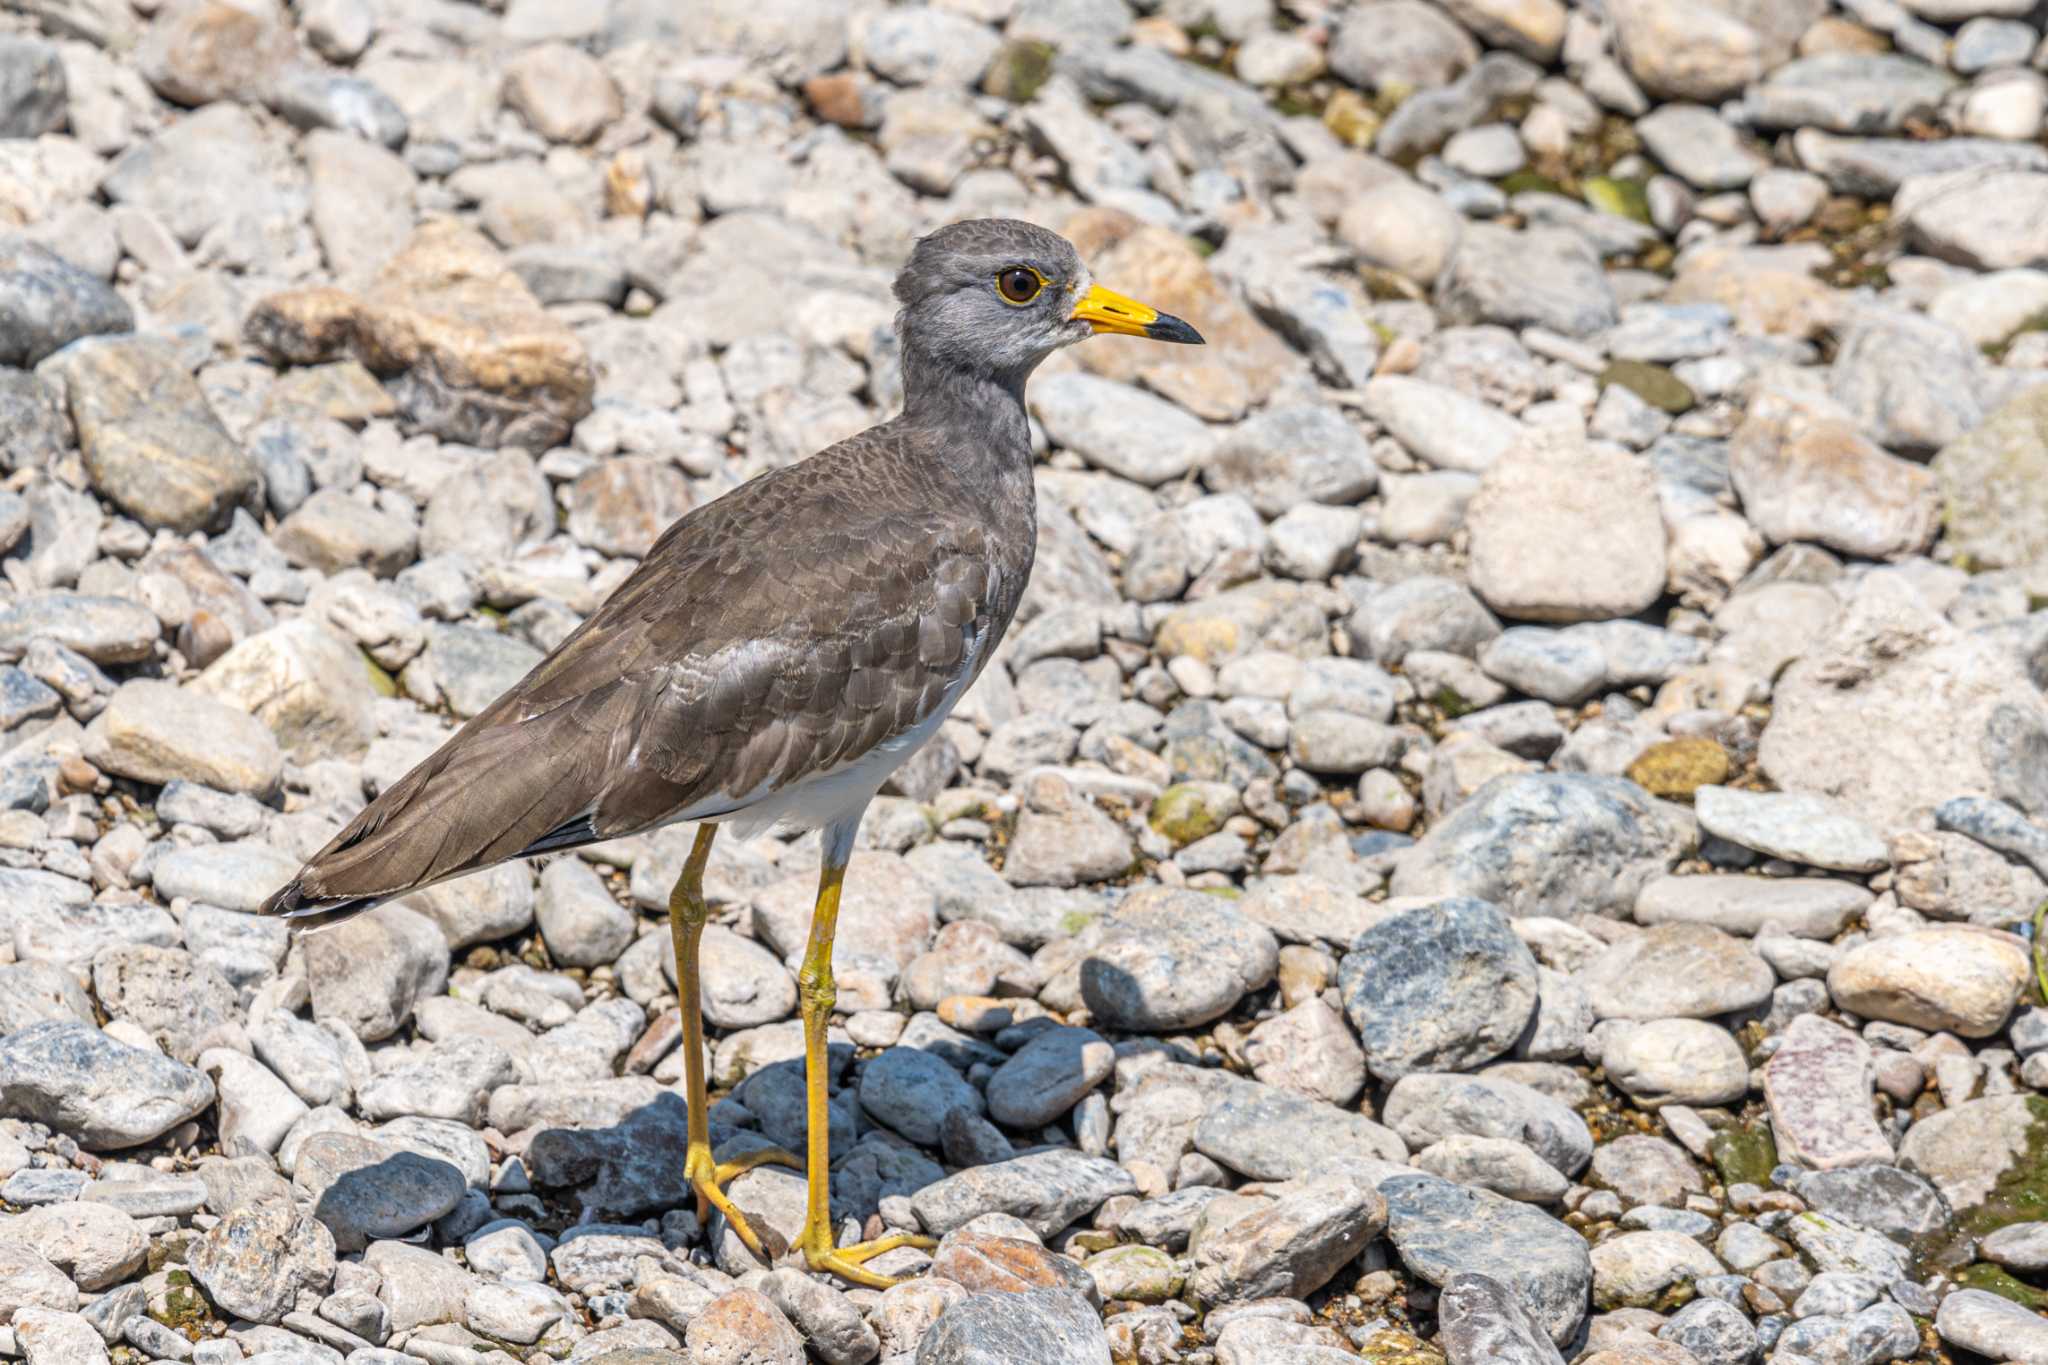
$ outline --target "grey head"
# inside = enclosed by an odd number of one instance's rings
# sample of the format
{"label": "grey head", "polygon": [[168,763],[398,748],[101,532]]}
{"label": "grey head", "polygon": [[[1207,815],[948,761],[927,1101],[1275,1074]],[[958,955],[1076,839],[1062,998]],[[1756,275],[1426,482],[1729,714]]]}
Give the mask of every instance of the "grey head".
{"label": "grey head", "polygon": [[940,368],[992,379],[1017,390],[1033,368],[1053,351],[1103,331],[1199,345],[1203,338],[1187,323],[1097,285],[1073,244],[1050,230],[1016,219],[977,219],[947,225],[919,239],[893,288],[902,309],[897,322],[908,375]]}

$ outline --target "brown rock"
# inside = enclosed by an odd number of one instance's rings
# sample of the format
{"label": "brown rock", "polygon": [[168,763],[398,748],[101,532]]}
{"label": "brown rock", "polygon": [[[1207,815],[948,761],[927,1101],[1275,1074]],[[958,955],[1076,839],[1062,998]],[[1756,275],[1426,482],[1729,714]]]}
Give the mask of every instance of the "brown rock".
{"label": "brown rock", "polygon": [[689,1324],[684,1337],[691,1365],[802,1365],[806,1358],[802,1337],[767,1297],[753,1290],[737,1289],[713,1299]]}
{"label": "brown rock", "polygon": [[978,1233],[963,1229],[948,1235],[935,1252],[930,1274],[959,1283],[973,1293],[1020,1293],[1041,1289],[1068,1289],[1100,1304],[1094,1278],[1077,1262],[1026,1239]]}
{"label": "brown rock", "polygon": [[244,325],[244,338],[275,360],[287,364],[308,365],[335,358],[345,353],[354,341],[358,307],[357,299],[341,290],[328,287],[311,287],[283,291],[263,298],[250,313]]}
{"label": "brown rock", "polygon": [[882,104],[880,87],[875,81],[858,73],[838,72],[812,78],[804,84],[803,93],[814,114],[824,120],[845,128],[868,129],[876,127],[881,121]]}
{"label": "brown rock", "polygon": [[385,376],[405,420],[446,439],[484,447],[515,445],[541,451],[562,442],[575,422],[590,411],[594,377],[585,346],[567,326],[546,312],[500,254],[475,230],[448,220],[427,222],[379,274],[357,312],[356,338],[360,356],[371,371]]}
{"label": "brown rock", "polygon": [[644,456],[619,456],[601,462],[573,482],[567,494],[567,528],[573,540],[609,556],[645,557],[661,533],[692,505],[686,480],[674,467]]}
{"label": "brown rock", "polygon": [[264,415],[304,419],[308,416],[328,417],[359,430],[370,420],[396,415],[395,400],[357,360],[345,359],[326,364],[311,365],[287,371],[272,385],[265,398]]}
{"label": "brown rock", "polygon": [[1076,351],[1080,363],[1097,374],[1125,381],[1138,381],[1208,420],[1231,420],[1271,398],[1286,381],[1303,373],[1303,361],[1224,287],[1185,238],[1165,228],[1143,224],[1122,210],[1095,207],[1074,215],[1063,229],[1089,264],[1096,281],[1185,320],[1201,332],[1207,344],[1200,348],[1159,348],[1111,340]]}
{"label": "brown rock", "polygon": [[296,59],[297,51],[290,28],[281,22],[274,8],[257,0],[238,4],[223,0],[185,0],[160,12],[136,49],[135,62],[142,75],[159,94],[172,102],[195,107],[224,99],[251,102],[261,99],[276,73]]}
{"label": "brown rock", "polygon": [[1626,776],[1655,796],[1667,799],[1689,799],[1700,786],[1723,784],[1730,773],[1730,758],[1724,747],[1714,740],[1703,737],[1684,737],[1662,741],[1649,747],[1628,766]]}
{"label": "brown rock", "polygon": [[63,377],[86,471],[96,491],[145,526],[183,533],[224,525],[233,507],[252,498],[260,482],[256,464],[228,434],[175,350],[160,338],[131,334],[82,340],[47,363]]}

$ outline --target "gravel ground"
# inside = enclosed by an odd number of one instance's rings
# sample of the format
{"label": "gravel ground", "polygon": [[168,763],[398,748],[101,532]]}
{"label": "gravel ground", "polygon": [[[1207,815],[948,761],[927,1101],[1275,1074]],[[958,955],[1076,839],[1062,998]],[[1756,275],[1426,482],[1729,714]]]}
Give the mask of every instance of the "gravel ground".
{"label": "gravel ground", "polygon": [[[0,1348],[35,1365],[486,1365],[802,1365],[1695,1365],[2048,1361],[2048,1047],[2027,924],[2048,890],[2048,235],[2047,52],[2032,0],[948,0],[892,6],[821,0],[10,0],[0,28]],[[901,398],[888,283],[920,231],[982,214],[1032,217],[1069,235],[1104,282],[1192,321],[1203,351],[1105,339],[1057,356],[1035,378],[1040,564],[999,661],[870,812],[847,884],[835,1045],[833,1208],[850,1233],[939,1236],[876,1264],[915,1277],[881,1294],[760,1262],[689,1198],[665,897],[692,834],[686,827],[456,881],[299,940],[250,912],[351,815],[559,642],[683,511],[885,416]],[[706,993],[720,1151],[802,1142],[795,977],[816,871],[814,838],[717,845]],[[763,1167],[731,1191],[773,1243],[797,1234],[801,1174]]]}

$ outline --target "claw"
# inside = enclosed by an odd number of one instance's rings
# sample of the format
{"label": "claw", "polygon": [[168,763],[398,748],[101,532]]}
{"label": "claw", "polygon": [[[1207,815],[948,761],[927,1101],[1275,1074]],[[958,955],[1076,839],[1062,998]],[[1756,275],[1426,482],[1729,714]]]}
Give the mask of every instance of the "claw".
{"label": "claw", "polygon": [[772,1263],[774,1256],[768,1252],[743,1213],[732,1202],[722,1187],[748,1170],[771,1164],[800,1169],[802,1164],[794,1155],[781,1148],[762,1148],[724,1163],[715,1162],[708,1144],[691,1144],[686,1155],[685,1174],[697,1196],[697,1214],[700,1224],[708,1222],[709,1210],[715,1208],[724,1215],[729,1226],[751,1253],[764,1262]]}
{"label": "claw", "polygon": [[929,1237],[912,1234],[893,1234],[875,1240],[844,1247],[819,1248],[811,1245],[805,1247],[806,1262],[812,1270],[834,1274],[854,1284],[885,1290],[907,1278],[886,1276],[866,1269],[865,1262],[887,1252],[905,1247],[929,1250],[936,1247],[936,1241]]}

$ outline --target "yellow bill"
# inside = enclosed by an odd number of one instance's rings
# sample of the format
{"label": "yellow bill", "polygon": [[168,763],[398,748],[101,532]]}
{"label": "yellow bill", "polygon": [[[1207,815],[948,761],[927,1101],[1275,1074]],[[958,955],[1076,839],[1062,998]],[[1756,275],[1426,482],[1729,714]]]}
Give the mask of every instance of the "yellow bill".
{"label": "yellow bill", "polygon": [[1093,285],[1075,307],[1072,317],[1090,324],[1094,332],[1148,337],[1157,340],[1190,344],[1203,344],[1203,339],[1195,329],[1183,320],[1098,285]]}

